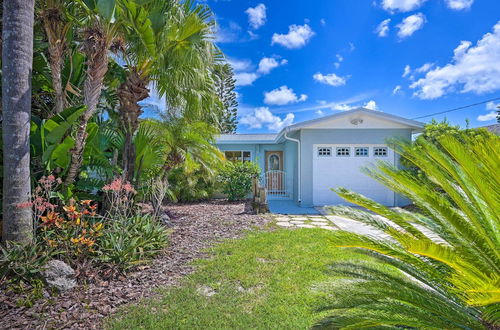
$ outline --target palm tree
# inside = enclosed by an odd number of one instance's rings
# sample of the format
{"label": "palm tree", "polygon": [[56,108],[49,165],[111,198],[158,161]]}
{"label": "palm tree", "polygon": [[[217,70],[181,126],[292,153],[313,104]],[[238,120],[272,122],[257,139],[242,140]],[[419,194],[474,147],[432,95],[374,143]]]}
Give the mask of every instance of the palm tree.
{"label": "palm tree", "polygon": [[[336,310],[335,314],[325,322],[341,327],[402,326],[421,328],[497,328],[500,324],[499,310],[500,305],[500,179],[496,174],[500,169],[500,138],[485,131],[479,131],[477,135],[443,136],[435,142],[422,141],[416,149],[408,143],[399,143],[399,153],[420,169],[426,176],[419,176],[410,171],[397,169],[386,163],[380,163],[377,169],[366,169],[367,173],[395,191],[410,198],[422,213],[412,213],[398,209],[389,209],[347,189],[337,189],[337,193],[345,199],[389,219],[395,225],[390,225],[372,213],[344,207],[329,207],[330,213],[346,216],[374,226],[389,235],[391,240],[340,232],[335,234],[333,240],[336,245],[355,249],[355,253],[368,254],[383,262],[385,267],[351,263],[336,265],[337,272],[350,275],[352,286],[344,286],[343,292],[335,294],[339,298],[331,307]],[[401,277],[398,271],[406,275]]]}
{"label": "palm tree", "polygon": [[66,41],[67,35],[72,26],[72,21],[67,17],[65,8],[68,4],[63,0],[45,0],[42,4],[42,9],[41,16],[48,43],[48,50],[50,58],[49,62],[51,70],[52,83],[55,95],[55,102],[53,114],[61,113],[66,108],[66,102],[65,89],[63,85],[61,72],[64,64],[64,56],[67,46]]}
{"label": "palm tree", "polygon": [[21,207],[30,201],[30,154],[29,145],[31,110],[31,77],[33,50],[34,0],[11,0],[3,2],[3,26],[2,37],[3,41],[2,58],[2,64],[3,150],[3,241],[31,242],[33,234],[33,226],[31,214],[31,207]]}
{"label": "palm tree", "polygon": [[[123,153],[123,163],[124,175],[129,182],[133,180],[135,170],[136,154],[133,142],[133,137],[139,126],[139,117],[142,112],[139,102],[150,96],[149,84],[151,83],[159,92],[160,97],[166,97],[166,102],[177,109],[181,107],[188,110],[197,105],[199,110],[204,111],[204,115],[212,112],[214,101],[209,99],[214,85],[208,77],[218,53],[210,38],[212,31],[211,11],[204,5],[193,5],[191,1],[180,4],[176,1],[153,1],[142,4],[131,0],[122,0],[120,3],[121,15],[126,22],[125,35],[126,45],[123,51],[123,58],[126,64],[127,74],[126,80],[118,89],[122,127],[125,133],[125,141]],[[201,104],[194,103],[189,99],[193,93],[205,93],[209,96],[205,98],[204,108],[200,110]]]}
{"label": "palm tree", "polygon": [[87,125],[91,117],[96,113],[103,86],[104,77],[108,69],[108,57],[110,47],[120,27],[120,22],[119,17],[116,17],[116,7],[114,1],[108,0],[101,0],[99,1],[79,1],[83,9],[87,14],[86,20],[87,25],[83,32],[83,50],[87,60],[86,77],[83,90],[84,104],[86,108],[80,119],[75,135],[75,144],[71,152],[71,159],[65,182],[66,187],[75,181],[83,161],[83,155],[87,133]]}

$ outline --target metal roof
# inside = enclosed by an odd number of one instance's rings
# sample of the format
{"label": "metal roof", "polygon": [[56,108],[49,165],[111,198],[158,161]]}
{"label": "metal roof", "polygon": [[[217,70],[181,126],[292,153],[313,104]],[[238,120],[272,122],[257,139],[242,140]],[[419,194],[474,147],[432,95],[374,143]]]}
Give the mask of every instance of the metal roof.
{"label": "metal roof", "polygon": [[220,134],[216,139],[217,144],[232,143],[243,143],[248,142],[255,143],[259,142],[260,143],[274,143],[277,136],[277,134]]}

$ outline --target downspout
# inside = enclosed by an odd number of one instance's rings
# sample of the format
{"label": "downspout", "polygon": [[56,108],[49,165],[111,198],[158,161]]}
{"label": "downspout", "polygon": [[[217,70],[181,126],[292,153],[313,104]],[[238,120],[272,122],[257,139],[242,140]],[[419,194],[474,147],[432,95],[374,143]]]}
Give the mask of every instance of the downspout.
{"label": "downspout", "polygon": [[297,186],[298,190],[297,198],[299,205],[301,202],[301,144],[299,139],[295,139],[287,136],[287,135],[289,131],[289,127],[287,127],[284,135],[284,139],[292,141],[297,143],[297,166],[298,178],[297,176],[298,182]]}

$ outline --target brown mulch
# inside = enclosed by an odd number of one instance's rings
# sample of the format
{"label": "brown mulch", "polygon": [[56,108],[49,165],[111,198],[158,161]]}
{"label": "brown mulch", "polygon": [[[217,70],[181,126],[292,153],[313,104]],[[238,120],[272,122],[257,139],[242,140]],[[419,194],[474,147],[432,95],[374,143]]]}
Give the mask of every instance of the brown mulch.
{"label": "brown mulch", "polygon": [[55,296],[39,299],[31,308],[15,306],[21,296],[0,289],[0,329],[42,329],[46,328],[69,329],[101,329],[103,318],[115,312],[121,306],[155,294],[157,287],[174,285],[184,276],[194,271],[190,262],[197,258],[203,258],[207,256],[203,250],[224,239],[241,237],[245,230],[263,227],[271,221],[269,217],[250,214],[248,206],[243,203],[231,203],[224,201],[210,201],[196,204],[167,205],[166,209],[172,217],[170,244],[164,253],[151,262],[126,275],[107,281],[98,280],[91,284],[79,285],[75,290]]}

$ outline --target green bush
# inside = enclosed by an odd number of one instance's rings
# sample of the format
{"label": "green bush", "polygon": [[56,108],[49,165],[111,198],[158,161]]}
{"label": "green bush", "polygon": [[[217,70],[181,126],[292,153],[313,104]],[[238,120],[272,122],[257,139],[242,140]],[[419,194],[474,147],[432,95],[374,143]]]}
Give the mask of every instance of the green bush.
{"label": "green bush", "polygon": [[123,270],[126,270],[146,261],[158,253],[165,247],[168,242],[168,232],[166,228],[155,219],[148,215],[138,215],[133,217],[120,219],[115,220],[103,233],[98,242],[99,250],[99,261],[106,263],[113,263]]}
{"label": "green bush", "polygon": [[226,194],[231,201],[244,199],[251,191],[252,187],[252,180],[260,175],[261,171],[258,165],[252,162],[227,162],[226,166],[223,169],[220,174],[220,179],[223,189],[223,193]]}
{"label": "green bush", "polygon": [[40,243],[35,243],[27,245],[11,242],[7,242],[6,246],[0,245],[0,282],[7,278],[14,280],[14,282],[24,281],[25,282],[30,283],[37,279],[45,264],[54,256],[54,252],[47,247],[44,242]]}

